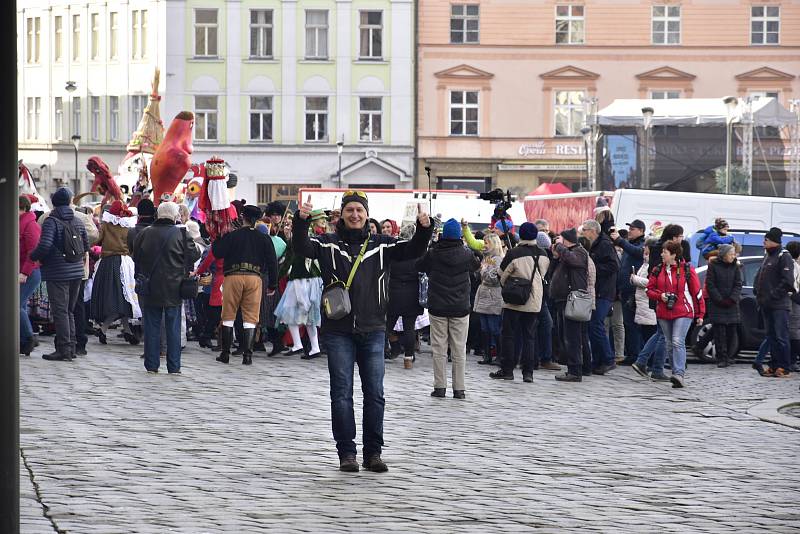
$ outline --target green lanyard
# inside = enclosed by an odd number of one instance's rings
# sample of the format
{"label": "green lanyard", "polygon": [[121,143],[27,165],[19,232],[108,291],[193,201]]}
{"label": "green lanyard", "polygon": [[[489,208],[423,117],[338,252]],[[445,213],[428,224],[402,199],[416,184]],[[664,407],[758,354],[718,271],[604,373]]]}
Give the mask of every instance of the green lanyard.
{"label": "green lanyard", "polygon": [[361,262],[368,245],[370,237],[368,236],[361,248],[360,252],[353,265],[349,274],[347,282],[345,288],[349,289],[353,280],[355,273],[359,266]]}

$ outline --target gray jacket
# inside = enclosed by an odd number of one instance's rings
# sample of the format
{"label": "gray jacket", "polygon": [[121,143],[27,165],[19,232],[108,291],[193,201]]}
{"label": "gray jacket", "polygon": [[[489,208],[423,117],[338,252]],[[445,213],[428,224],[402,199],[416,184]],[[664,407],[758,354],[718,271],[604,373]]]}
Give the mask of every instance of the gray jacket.
{"label": "gray jacket", "polygon": [[481,283],[476,292],[473,307],[473,312],[491,315],[499,315],[502,313],[503,301],[501,294],[502,290],[500,283],[500,264],[502,261],[502,256],[498,255],[486,256],[481,265],[480,273]]}

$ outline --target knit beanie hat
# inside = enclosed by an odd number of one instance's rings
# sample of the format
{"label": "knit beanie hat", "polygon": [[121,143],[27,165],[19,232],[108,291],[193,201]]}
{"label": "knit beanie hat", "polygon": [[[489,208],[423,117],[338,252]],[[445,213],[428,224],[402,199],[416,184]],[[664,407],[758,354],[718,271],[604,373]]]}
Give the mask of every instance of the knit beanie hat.
{"label": "knit beanie hat", "polygon": [[536,240],[538,233],[538,229],[535,224],[528,222],[524,222],[520,227],[519,231],[519,235],[520,239],[525,240]]}
{"label": "knit beanie hat", "polygon": [[72,191],[66,187],[60,187],[56,192],[51,195],[51,201],[54,207],[65,206],[69,206],[73,195]]}
{"label": "knit beanie hat", "polygon": [[456,219],[452,218],[444,223],[442,235],[442,239],[460,239],[462,234],[461,225]]}
{"label": "knit beanie hat", "polygon": [[341,202],[341,206],[342,212],[346,205],[351,202],[359,202],[369,214],[368,200],[365,193],[362,192],[350,191],[347,192],[351,194],[345,194],[342,198]]}
{"label": "knit beanie hat", "polygon": [[725,227],[729,227],[728,223],[725,219],[721,218],[716,218],[715,220],[714,227],[717,231]]}
{"label": "knit beanie hat", "polygon": [[513,230],[514,226],[513,222],[509,219],[505,219],[505,230],[504,227],[504,220],[500,218],[494,225],[495,229],[496,229],[501,233],[506,234],[504,233],[509,233]]}
{"label": "knit beanie hat", "polygon": [[141,199],[137,205],[137,212],[140,217],[151,217],[155,216],[156,212],[155,207],[153,203],[150,199]]}
{"label": "knit beanie hat", "polygon": [[765,239],[772,241],[773,243],[782,244],[782,230],[776,227],[772,227],[765,235]]}
{"label": "knit beanie hat", "polygon": [[179,209],[177,204],[173,202],[161,202],[157,209],[157,219],[168,219],[174,221],[178,220],[179,216]]}
{"label": "knit beanie hat", "polygon": [[560,234],[562,238],[571,243],[578,243],[578,239],[577,232],[575,228],[571,228],[569,229],[563,230]]}

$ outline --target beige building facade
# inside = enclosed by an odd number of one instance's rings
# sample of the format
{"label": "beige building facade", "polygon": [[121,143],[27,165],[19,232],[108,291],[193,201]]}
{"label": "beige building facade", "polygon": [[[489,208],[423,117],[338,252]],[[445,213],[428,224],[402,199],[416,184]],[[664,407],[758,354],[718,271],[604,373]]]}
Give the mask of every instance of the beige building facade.
{"label": "beige building facade", "polygon": [[418,184],[428,186],[424,168],[429,166],[435,187],[486,190],[497,186],[523,195],[544,182],[563,182],[574,190],[587,187],[585,144],[581,131],[597,111],[619,98],[721,98],[725,96],[777,97],[787,108],[800,94],[800,1],[689,0],[664,2],[620,0],[557,2],[550,0],[480,0],[452,3],[424,0],[419,3],[417,124]]}

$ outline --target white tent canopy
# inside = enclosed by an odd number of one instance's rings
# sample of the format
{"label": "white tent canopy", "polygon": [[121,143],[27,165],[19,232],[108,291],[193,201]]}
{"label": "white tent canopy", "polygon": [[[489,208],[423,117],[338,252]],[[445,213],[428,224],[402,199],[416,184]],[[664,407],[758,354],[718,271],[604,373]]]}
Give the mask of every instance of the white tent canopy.
{"label": "white tent canopy", "polygon": [[[705,125],[725,125],[728,117],[727,106],[722,98],[708,98],[686,99],[616,99],[608,106],[598,112],[598,125],[603,126],[644,126],[644,119],[641,108],[653,108],[652,125],[700,126]],[[750,103],[754,125],[779,127],[793,124],[798,121],[796,115],[788,110],[774,97],[753,99]],[[745,111],[746,104],[740,97],[733,118],[733,123],[739,123]]]}

